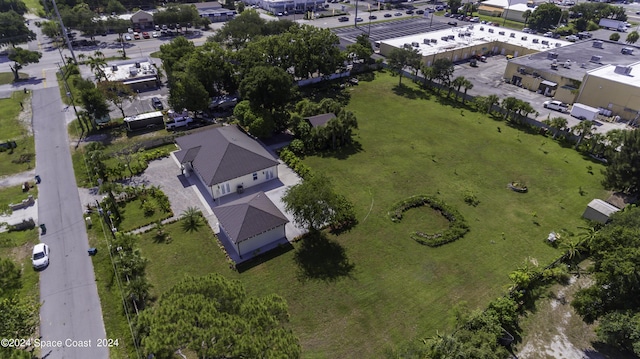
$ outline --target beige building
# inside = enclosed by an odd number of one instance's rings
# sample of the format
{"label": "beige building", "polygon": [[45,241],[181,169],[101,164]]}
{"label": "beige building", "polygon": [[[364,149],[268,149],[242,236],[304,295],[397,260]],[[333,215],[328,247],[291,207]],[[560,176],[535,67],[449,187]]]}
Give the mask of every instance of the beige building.
{"label": "beige building", "polygon": [[139,10],[131,16],[131,21],[133,26],[142,29],[148,29],[152,28],[154,24],[153,21],[153,14],[142,10]]}
{"label": "beige building", "polygon": [[140,92],[156,89],[160,86],[160,82],[157,69],[153,64],[150,59],[132,59],[122,61],[110,62],[104,71],[108,81],[113,81],[120,82],[133,90],[133,91]]}
{"label": "beige building", "polygon": [[380,45],[380,53],[386,57],[394,49],[403,47],[415,49],[422,55],[424,64],[430,66],[436,59],[445,58],[449,59],[453,62],[468,60],[475,55],[485,55],[489,54],[502,55],[510,55],[517,57],[563,47],[571,44],[570,42],[517,31],[488,25],[474,24],[392,39],[382,41]]}
{"label": "beige building", "polygon": [[[576,102],[583,103],[593,107],[601,107],[613,110],[620,100],[604,103],[602,101],[592,102],[590,96],[593,92],[591,88],[596,81],[597,75],[603,73],[600,69],[607,68],[615,69],[615,65],[628,65],[637,61],[633,55],[633,51],[640,52],[637,47],[610,41],[594,40],[580,42],[550,50],[519,57],[509,61],[505,70],[504,79],[508,82],[570,104]],[[628,115],[624,116],[618,112],[620,108],[630,108],[630,100],[616,108],[616,114],[628,120]],[[584,83],[587,75],[592,73],[596,76],[588,84]],[[629,87],[633,88],[632,84],[628,81]],[[628,88],[621,91],[629,91]]]}
{"label": "beige building", "polygon": [[584,78],[583,85],[578,95],[576,102],[588,104],[591,106],[603,108],[611,111],[613,115],[619,116],[625,120],[636,122],[640,116],[640,62],[636,62],[629,65],[606,65],[598,69],[587,72]]}

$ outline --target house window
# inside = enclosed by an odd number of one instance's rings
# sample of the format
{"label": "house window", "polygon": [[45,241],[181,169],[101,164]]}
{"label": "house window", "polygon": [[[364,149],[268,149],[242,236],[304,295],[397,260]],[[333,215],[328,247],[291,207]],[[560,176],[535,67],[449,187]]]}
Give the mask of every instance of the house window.
{"label": "house window", "polygon": [[257,172],[254,172],[253,175],[253,179],[254,181],[258,179],[258,175]]}

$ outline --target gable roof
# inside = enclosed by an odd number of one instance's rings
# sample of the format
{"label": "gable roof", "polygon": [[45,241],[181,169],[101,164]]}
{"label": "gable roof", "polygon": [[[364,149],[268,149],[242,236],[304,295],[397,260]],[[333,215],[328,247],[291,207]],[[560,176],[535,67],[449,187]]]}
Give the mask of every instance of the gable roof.
{"label": "gable roof", "polygon": [[336,118],[335,114],[331,113],[324,113],[326,114],[322,114],[305,118],[312,126],[313,127],[318,127],[323,126],[331,120],[331,119]]}
{"label": "gable roof", "polygon": [[235,126],[224,126],[191,134],[177,138],[176,142],[181,149],[174,154],[181,164],[191,162],[193,167],[208,186],[223,182],[271,167],[276,166],[278,163],[268,151],[259,143],[250,137]]}
{"label": "gable roof", "polygon": [[289,222],[285,216],[266,195],[263,191],[256,194],[244,197],[232,202],[212,208],[214,213],[218,219],[220,225],[228,236],[235,244],[272,229],[285,224]]}

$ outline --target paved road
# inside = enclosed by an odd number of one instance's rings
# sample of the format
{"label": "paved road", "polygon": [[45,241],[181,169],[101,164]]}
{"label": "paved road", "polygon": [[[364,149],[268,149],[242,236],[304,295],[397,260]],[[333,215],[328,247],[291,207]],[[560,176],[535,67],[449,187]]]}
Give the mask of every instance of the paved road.
{"label": "paved road", "polygon": [[[40,273],[40,298],[42,305],[40,312],[40,332],[43,341],[62,341],[63,347],[41,348],[41,355],[49,359],[107,359],[109,355],[108,349],[99,347],[98,339],[105,339],[105,332],[92,262],[87,252],[89,246],[83,219],[83,215],[71,161],[66,128],[65,118],[58,87],[34,90],[32,104],[36,151],[36,167],[43,180],[39,187],[39,208],[38,212],[40,223],[46,223],[47,233],[40,238],[51,247],[50,266]],[[69,347],[70,344],[86,344],[86,348]]]}

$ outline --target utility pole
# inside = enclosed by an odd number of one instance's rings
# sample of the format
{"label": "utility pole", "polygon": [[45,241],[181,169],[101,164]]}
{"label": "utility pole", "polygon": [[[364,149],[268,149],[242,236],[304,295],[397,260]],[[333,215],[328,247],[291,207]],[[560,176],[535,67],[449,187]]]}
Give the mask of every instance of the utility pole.
{"label": "utility pole", "polygon": [[53,4],[55,12],[58,18],[61,28],[63,36],[67,44],[69,50],[71,54],[73,60],[76,65],[77,61],[74,53],[73,48],[68,36],[67,30],[63,22],[61,17],[56,3],[55,0],[51,0]]}
{"label": "utility pole", "polygon": [[[66,94],[71,102],[76,118],[81,127],[82,131],[84,131],[84,127],[81,120],[78,115],[77,108],[76,109],[74,98],[71,92],[69,85],[67,81],[67,72],[66,70],[67,66],[66,61],[65,63],[63,58],[63,62],[65,65],[65,70],[63,70],[59,62],[57,64],[62,75],[62,77],[65,87]],[[87,129],[87,133],[89,131],[88,127]],[[78,145],[79,143],[81,141],[78,141]],[[62,54],[61,52],[61,56],[62,58]]]}

